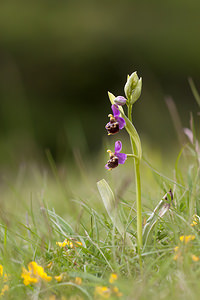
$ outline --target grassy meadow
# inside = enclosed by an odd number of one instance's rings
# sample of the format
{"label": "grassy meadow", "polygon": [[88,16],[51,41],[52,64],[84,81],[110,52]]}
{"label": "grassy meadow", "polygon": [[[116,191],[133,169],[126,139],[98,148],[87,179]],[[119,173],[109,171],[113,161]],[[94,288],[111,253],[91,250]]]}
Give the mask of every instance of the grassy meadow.
{"label": "grassy meadow", "polygon": [[[200,138],[199,128],[200,86],[200,59],[199,18],[200,2],[183,0],[155,1],[59,1],[11,0],[0,2],[0,299],[26,300],[99,300],[103,299],[124,300],[195,300],[200,298]],[[116,97],[107,91],[123,96]]]}
{"label": "grassy meadow", "polygon": [[[127,159],[131,162],[110,171],[105,170],[104,166],[107,159],[107,140],[95,158],[83,158],[79,152],[74,152],[74,160],[71,165],[55,163],[50,152],[46,152],[46,167],[36,162],[22,164],[14,170],[2,173],[1,188],[1,209],[0,250],[1,298],[6,299],[78,299],[198,299],[200,291],[199,283],[200,271],[200,240],[199,236],[200,224],[200,210],[199,199],[200,195],[199,174],[199,150],[194,127],[188,136],[193,139],[193,143],[188,142],[178,151],[169,146],[169,151],[161,155],[159,151],[147,145],[143,147],[143,158],[141,162],[142,198],[143,246],[141,253],[141,262],[138,254],[136,232],[136,200],[132,157]],[[104,177],[107,185],[110,195],[102,202],[96,183]],[[109,201],[114,201],[115,217],[113,217]],[[124,149],[129,151],[128,139],[124,139]],[[171,188],[173,196],[168,193],[166,199],[162,198]]]}

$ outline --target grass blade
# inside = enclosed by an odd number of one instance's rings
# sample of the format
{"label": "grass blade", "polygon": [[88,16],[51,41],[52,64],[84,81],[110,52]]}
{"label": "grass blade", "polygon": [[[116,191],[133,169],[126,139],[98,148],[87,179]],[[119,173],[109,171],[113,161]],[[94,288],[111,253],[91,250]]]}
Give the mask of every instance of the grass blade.
{"label": "grass blade", "polygon": [[194,97],[198,105],[200,106],[200,96],[197,90],[193,80],[190,76],[188,79],[188,80],[190,87],[192,91]]}
{"label": "grass blade", "polygon": [[[154,227],[158,220],[164,216],[166,214],[170,207],[173,199],[173,195],[171,191],[171,189],[168,193],[167,192],[161,201],[160,201],[156,207],[153,212],[147,220],[147,221],[143,229],[143,244],[144,242],[143,251],[145,248],[146,244],[147,244],[152,232]],[[168,201],[168,197],[169,195],[170,199]]]}

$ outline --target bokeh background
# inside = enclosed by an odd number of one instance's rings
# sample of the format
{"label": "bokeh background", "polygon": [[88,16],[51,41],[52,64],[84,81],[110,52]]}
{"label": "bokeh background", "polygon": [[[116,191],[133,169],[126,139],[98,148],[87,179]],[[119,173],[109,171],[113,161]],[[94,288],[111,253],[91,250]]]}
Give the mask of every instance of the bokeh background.
{"label": "bokeh background", "polygon": [[173,97],[184,126],[189,126],[189,111],[193,111],[195,116],[198,109],[188,83],[188,76],[192,77],[198,89],[200,90],[200,20],[199,15],[200,1],[173,0],[163,1],[156,0],[150,1],[112,1],[62,1],[11,0],[0,2],[0,164],[12,167],[20,161],[27,160],[45,159],[45,150],[49,149],[56,162],[70,161],[75,148],[88,157],[95,157],[97,152],[101,151],[106,138],[105,125],[108,120],[107,116],[110,111],[110,106],[107,94],[108,89],[116,95],[123,95],[123,88],[127,75],[137,70],[139,76],[143,76],[143,91],[140,100],[135,104],[134,111],[135,124],[145,144],[164,152],[178,145],[177,138],[165,100],[168,95]]}

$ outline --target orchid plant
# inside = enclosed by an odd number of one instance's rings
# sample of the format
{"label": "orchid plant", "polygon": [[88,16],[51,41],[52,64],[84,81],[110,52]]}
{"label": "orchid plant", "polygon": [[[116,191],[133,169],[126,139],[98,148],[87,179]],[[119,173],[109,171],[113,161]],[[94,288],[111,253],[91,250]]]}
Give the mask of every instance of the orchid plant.
{"label": "orchid plant", "polygon": [[[133,72],[127,79],[124,89],[125,94],[126,98],[122,96],[115,97],[112,93],[108,92],[108,95],[111,103],[111,107],[113,114],[109,114],[108,116],[110,120],[105,127],[109,135],[114,135],[124,128],[126,129],[130,137],[132,152],[133,153],[129,154],[121,153],[122,148],[122,144],[119,140],[115,142],[115,150],[114,154],[111,150],[107,150],[110,157],[105,166],[106,169],[111,170],[115,168],[120,164],[124,164],[129,156],[134,158],[134,168],[135,174],[136,192],[137,214],[137,235],[138,253],[140,253],[142,246],[142,222],[141,199],[141,193],[140,170],[140,163],[142,155],[141,142],[138,134],[133,124],[132,119],[132,109],[133,105],[139,98],[141,94],[142,84],[142,78],[138,78],[137,72]],[[126,115],[122,106],[127,105],[127,115]]]}

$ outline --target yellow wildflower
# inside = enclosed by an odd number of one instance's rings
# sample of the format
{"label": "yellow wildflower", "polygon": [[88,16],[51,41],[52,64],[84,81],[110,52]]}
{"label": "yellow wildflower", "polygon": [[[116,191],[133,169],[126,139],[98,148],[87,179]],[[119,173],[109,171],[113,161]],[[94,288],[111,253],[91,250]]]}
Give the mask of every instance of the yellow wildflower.
{"label": "yellow wildflower", "polygon": [[82,284],[82,278],[78,277],[76,277],[75,280],[75,284],[80,285]]}
{"label": "yellow wildflower", "polygon": [[51,281],[52,279],[52,277],[47,275],[44,271],[43,267],[39,266],[36,262],[30,262],[28,265],[28,271],[24,268],[22,268],[22,272],[21,276],[24,280],[24,284],[27,285],[37,283],[40,279],[40,278],[47,282]]}
{"label": "yellow wildflower", "polygon": [[6,284],[5,284],[2,289],[0,295],[1,296],[3,296],[5,292],[9,290],[9,286]]}
{"label": "yellow wildflower", "polygon": [[10,276],[5,273],[4,276],[3,281],[6,282],[8,281]]}
{"label": "yellow wildflower", "polygon": [[[5,272],[4,274],[4,269],[2,265],[0,265],[0,277],[3,277],[3,281],[4,283],[8,281],[8,276]],[[0,296],[3,296],[6,291],[8,291],[9,287],[7,284],[4,284],[0,293]]]}
{"label": "yellow wildflower", "polygon": [[51,260],[46,267],[47,268],[51,269],[50,268],[52,267],[53,263]]}
{"label": "yellow wildflower", "polygon": [[3,274],[3,267],[4,266],[0,265],[0,275],[2,278]]}
{"label": "yellow wildflower", "polygon": [[179,238],[181,242],[184,242],[186,244],[191,241],[195,239],[195,235],[190,235],[184,236],[185,235],[181,236],[179,237],[181,238]]}
{"label": "yellow wildflower", "polygon": [[[65,246],[70,246],[67,239],[66,239],[62,242],[56,242],[56,246],[57,245],[62,248],[67,247]],[[73,247],[73,244],[72,245]]]}
{"label": "yellow wildflower", "polygon": [[5,272],[4,274],[3,266],[1,264],[0,267],[0,277],[3,277],[3,281],[6,282],[8,281],[8,276]]}
{"label": "yellow wildflower", "polygon": [[113,291],[117,297],[121,297],[123,294],[119,291],[118,287],[113,287]]}
{"label": "yellow wildflower", "polygon": [[83,245],[82,242],[76,241],[75,242],[75,247],[82,246]]}
{"label": "yellow wildflower", "polygon": [[38,279],[40,279],[36,277],[32,277],[32,274],[23,267],[22,270],[21,278],[25,279],[24,280],[24,285],[26,285],[26,286],[33,283],[33,284],[38,282]]}
{"label": "yellow wildflower", "polygon": [[174,255],[173,260],[177,260],[181,255],[179,252],[178,254]]}
{"label": "yellow wildflower", "polygon": [[175,260],[176,260],[181,256],[181,252],[179,250],[179,246],[176,246],[174,249],[175,253],[176,253],[174,257],[172,258]]}
{"label": "yellow wildflower", "polygon": [[194,221],[189,225],[194,226],[196,226],[198,223],[195,221]]}
{"label": "yellow wildflower", "polygon": [[109,281],[112,285],[118,278],[117,274],[113,273],[110,275]]}
{"label": "yellow wildflower", "polygon": [[64,274],[63,273],[57,276],[54,276],[54,278],[55,278],[57,282],[61,282],[63,280]]}
{"label": "yellow wildflower", "polygon": [[110,288],[109,288],[105,286],[97,286],[95,289],[95,295],[96,297],[100,296],[106,299],[110,298],[111,294],[111,292]]}
{"label": "yellow wildflower", "polygon": [[74,239],[66,239],[62,242],[56,242],[56,246],[57,245],[62,248],[66,247],[66,246],[72,249],[72,248],[80,246],[82,246],[82,243]]}
{"label": "yellow wildflower", "polygon": [[191,255],[192,260],[195,262],[199,261],[200,258],[199,257],[195,255]]}

